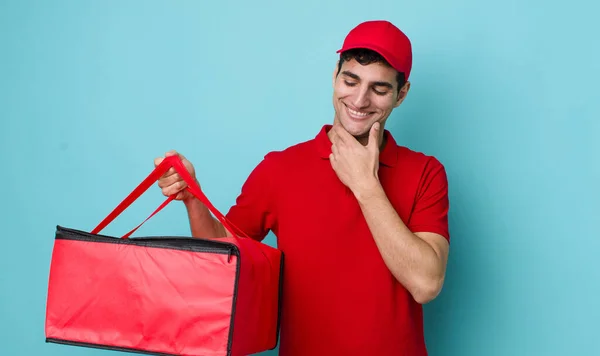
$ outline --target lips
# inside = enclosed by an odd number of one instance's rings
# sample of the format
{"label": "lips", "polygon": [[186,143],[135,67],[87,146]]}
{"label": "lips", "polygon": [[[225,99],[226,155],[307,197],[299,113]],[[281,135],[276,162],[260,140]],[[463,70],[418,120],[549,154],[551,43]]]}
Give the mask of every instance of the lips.
{"label": "lips", "polygon": [[352,109],[346,105],[346,110],[348,114],[352,119],[359,120],[363,120],[369,117],[372,113],[368,112],[365,112]]}

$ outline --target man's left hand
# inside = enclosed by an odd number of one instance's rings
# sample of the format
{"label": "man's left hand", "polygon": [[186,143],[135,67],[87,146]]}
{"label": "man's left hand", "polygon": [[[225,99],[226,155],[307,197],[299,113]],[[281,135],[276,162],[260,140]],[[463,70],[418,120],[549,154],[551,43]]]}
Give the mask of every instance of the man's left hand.
{"label": "man's left hand", "polygon": [[365,147],[358,141],[340,125],[333,125],[332,130],[334,130],[331,137],[332,145],[332,152],[330,155],[330,162],[339,179],[356,195],[367,190],[372,188],[378,184],[379,154],[379,123],[375,123],[370,129],[368,142]]}

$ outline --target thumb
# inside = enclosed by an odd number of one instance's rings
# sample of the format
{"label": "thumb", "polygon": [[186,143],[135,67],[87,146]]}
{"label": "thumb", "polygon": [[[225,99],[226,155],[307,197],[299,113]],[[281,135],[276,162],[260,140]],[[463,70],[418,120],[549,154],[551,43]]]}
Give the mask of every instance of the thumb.
{"label": "thumb", "polygon": [[368,143],[368,147],[373,150],[377,148],[378,146],[379,132],[380,128],[380,124],[381,123],[377,122],[372,125],[372,126],[370,130]]}
{"label": "thumb", "polygon": [[182,154],[178,152],[175,150],[169,150],[169,151],[165,153],[165,157],[174,156],[178,156],[182,161],[186,159],[186,157]]}

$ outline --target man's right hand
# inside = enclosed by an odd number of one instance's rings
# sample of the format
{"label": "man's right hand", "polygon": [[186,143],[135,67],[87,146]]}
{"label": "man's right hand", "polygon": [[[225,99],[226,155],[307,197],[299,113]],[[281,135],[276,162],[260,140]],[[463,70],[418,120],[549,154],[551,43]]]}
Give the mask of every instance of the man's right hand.
{"label": "man's right hand", "polygon": [[[176,200],[188,201],[194,198],[192,194],[187,189],[187,184],[175,170],[174,168],[170,168],[158,181],[158,185],[161,189],[163,194],[166,196],[171,196],[176,194]],[[165,153],[165,157],[159,157],[154,160],[155,167],[159,165],[163,160],[166,157],[178,155],[182,161],[182,162],[194,180],[196,180],[195,171],[191,162],[187,160],[184,156],[173,150]]]}

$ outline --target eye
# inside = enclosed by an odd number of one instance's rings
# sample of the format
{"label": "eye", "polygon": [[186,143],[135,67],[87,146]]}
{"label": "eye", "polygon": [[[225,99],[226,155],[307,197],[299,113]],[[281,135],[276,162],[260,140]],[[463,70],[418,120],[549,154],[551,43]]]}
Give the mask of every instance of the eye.
{"label": "eye", "polygon": [[350,82],[346,80],[344,80],[344,82],[346,85],[351,87],[356,85],[358,83],[354,82]]}
{"label": "eye", "polygon": [[389,91],[385,91],[383,92],[379,91],[374,88],[373,87],[373,92],[374,90],[375,94],[382,96],[387,94],[388,92]]}

